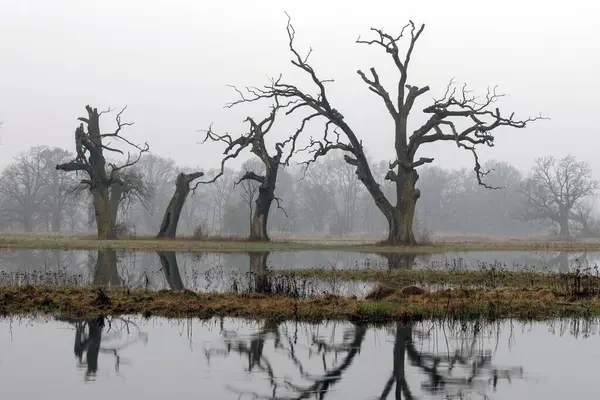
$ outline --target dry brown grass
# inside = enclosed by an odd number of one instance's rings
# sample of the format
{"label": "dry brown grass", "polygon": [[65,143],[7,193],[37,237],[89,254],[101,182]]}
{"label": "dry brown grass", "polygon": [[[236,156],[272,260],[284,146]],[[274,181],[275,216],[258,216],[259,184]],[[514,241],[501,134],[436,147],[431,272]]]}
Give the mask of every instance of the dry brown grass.
{"label": "dry brown grass", "polygon": [[273,297],[261,294],[199,294],[189,291],[174,292],[165,290],[157,292],[124,289],[64,288],[33,286],[18,287],[0,287],[0,315],[19,315],[37,313],[49,313],[66,317],[86,317],[101,315],[141,314],[145,316],[188,317],[209,318],[217,316],[313,321],[332,319],[371,322],[381,322],[400,319],[447,318],[474,319],[488,318],[547,319],[562,317],[585,317],[600,316],[600,298],[596,296],[583,297],[543,288],[466,289],[446,290],[434,292],[410,292],[396,291],[380,300],[360,300],[332,295],[326,295],[310,299],[301,300],[280,296]]}
{"label": "dry brown grass", "polygon": [[[280,270],[275,273],[280,276],[303,278],[323,277],[330,278],[339,278],[352,281],[360,281],[379,282],[388,287],[398,288],[416,284],[436,284],[460,286],[476,286],[485,288],[508,287],[520,288],[525,287],[566,287],[572,284],[576,278],[576,274],[543,273],[528,271],[512,271],[492,268],[477,270],[439,269],[402,269],[370,268],[334,269],[320,268],[304,269]],[[584,279],[591,284],[600,288],[600,277],[592,275],[583,275]]]}

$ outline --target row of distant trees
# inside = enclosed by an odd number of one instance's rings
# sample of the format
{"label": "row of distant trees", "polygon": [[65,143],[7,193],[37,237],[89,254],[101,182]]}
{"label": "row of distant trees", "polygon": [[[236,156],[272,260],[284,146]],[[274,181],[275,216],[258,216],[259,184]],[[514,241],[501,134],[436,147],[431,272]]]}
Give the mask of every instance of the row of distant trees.
{"label": "row of distant trees", "polygon": [[[536,160],[535,166],[525,175],[507,162],[488,161],[484,166],[489,172],[487,182],[499,189],[489,189],[478,185],[469,169],[445,169],[435,166],[422,169],[418,186],[423,196],[417,204],[417,234],[423,237],[430,233],[504,235],[534,234],[547,229],[554,230],[557,235],[568,236],[575,234],[594,236],[600,232],[591,201],[599,183],[593,179],[589,165],[569,156],[559,160],[550,157]],[[281,235],[324,233],[331,235],[381,235],[385,233],[386,223],[350,165],[333,152],[305,171],[299,166],[292,165],[280,171],[276,193],[280,199],[269,220],[269,230]],[[56,165],[72,160],[75,155],[61,148],[35,146],[17,156],[0,174],[0,228],[6,232],[86,232],[96,229],[94,213],[86,186],[76,174],[66,174],[56,169]],[[238,170],[225,168],[221,177],[213,183],[199,186],[184,205],[178,232],[186,235],[199,234],[248,235],[259,190],[259,183],[251,180],[237,181],[249,170],[261,172],[261,164],[251,158]],[[173,160],[152,154],[144,154],[137,163],[122,174],[123,188],[119,202],[117,219],[120,231],[146,235],[157,233],[174,190],[175,180],[179,173],[191,173],[194,169],[178,166]],[[382,188],[392,196],[393,186],[382,179]],[[385,171],[387,165],[382,161],[372,169]],[[218,174],[220,169],[206,171],[211,176]]]}

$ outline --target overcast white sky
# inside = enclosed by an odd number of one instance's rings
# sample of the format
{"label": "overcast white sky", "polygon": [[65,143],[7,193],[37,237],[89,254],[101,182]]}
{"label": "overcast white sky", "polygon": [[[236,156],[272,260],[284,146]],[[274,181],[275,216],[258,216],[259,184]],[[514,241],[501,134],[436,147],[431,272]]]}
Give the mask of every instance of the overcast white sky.
{"label": "overcast white sky", "polygon": [[[331,102],[343,114],[375,157],[391,159],[392,125],[380,99],[368,91],[355,70],[375,66],[391,92],[396,78],[392,62],[380,49],[353,43],[359,34],[367,37],[370,27],[381,27],[397,34],[409,19],[427,26],[413,54],[409,84],[432,87],[414,109],[411,126],[416,127],[424,120],[419,111],[442,93],[451,77],[484,95],[488,85],[499,85],[499,90],[508,94],[499,104],[502,109],[522,117],[542,113],[552,120],[534,123],[524,130],[506,128],[498,132],[496,148],[481,153],[484,158],[504,159],[523,169],[530,166],[534,156],[573,154],[590,163],[600,176],[595,117],[598,104],[600,56],[598,50],[600,30],[596,20],[600,12],[599,2],[576,0],[565,2],[522,1],[484,2],[474,0],[413,2],[389,1],[352,2],[335,0],[317,1],[262,0],[258,1],[128,0],[0,0],[0,120],[5,121],[0,131],[0,167],[18,153],[37,143],[73,149],[73,132],[88,103],[101,109],[129,105],[124,118],[135,123],[126,133],[134,141],[147,140],[153,153],[178,159],[180,164],[210,168],[219,163],[219,147],[196,144],[202,135],[196,131],[214,123],[214,130],[242,131],[247,113],[259,117],[269,110],[260,108],[223,109],[223,105],[237,97],[226,85],[261,85],[281,72],[294,84],[300,77],[289,63],[284,10],[291,14],[297,33],[297,46],[302,52],[313,46],[312,64],[321,78],[336,78],[330,86]],[[456,150],[452,143],[426,147],[417,155],[434,157],[443,166],[471,166],[470,155]],[[279,138],[295,127],[291,122],[277,125]],[[108,131],[113,117],[103,117]]]}

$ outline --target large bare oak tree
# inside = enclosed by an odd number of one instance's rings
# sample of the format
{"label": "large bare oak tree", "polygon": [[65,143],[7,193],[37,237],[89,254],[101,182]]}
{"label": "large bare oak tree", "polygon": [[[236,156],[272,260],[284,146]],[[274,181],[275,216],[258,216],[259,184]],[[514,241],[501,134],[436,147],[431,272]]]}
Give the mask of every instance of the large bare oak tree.
{"label": "large bare oak tree", "polygon": [[[88,176],[80,182],[87,185],[92,197],[98,235],[99,239],[113,239],[117,237],[116,230],[116,221],[119,202],[122,197],[123,183],[120,177],[120,171],[136,164],[144,153],[148,151],[150,146],[146,143],[142,146],[133,143],[122,136],[121,132],[124,127],[132,125],[134,123],[122,122],[121,117],[126,107],[116,114],[116,130],[111,133],[101,133],[100,126],[100,116],[112,110],[99,112],[87,104],[86,109],[88,116],[78,118],[81,123],[75,131],[75,139],[76,157],[73,161],[56,165],[56,170],[82,172]],[[114,163],[108,163],[105,157],[105,152],[124,154],[122,150],[111,147],[105,142],[111,140],[120,141],[135,149],[138,155],[132,158],[130,152],[127,152],[127,160],[119,166]]]}
{"label": "large bare oak tree", "polygon": [[[252,102],[264,99],[287,99],[293,103],[286,114],[291,114],[299,110],[310,110],[302,121],[298,131],[302,131],[310,120],[320,118],[325,121],[324,136],[319,140],[311,138],[307,150],[311,155],[305,166],[333,150],[342,150],[347,163],[355,167],[357,175],[388,222],[388,235],[385,242],[389,244],[417,244],[413,232],[413,222],[416,203],[421,193],[416,187],[418,177],[417,168],[435,160],[428,157],[415,158],[417,152],[424,144],[449,140],[461,148],[472,153],[476,177],[479,184],[487,187],[482,179],[486,173],[481,167],[476,149],[477,145],[493,146],[495,138],[493,131],[500,127],[524,128],[527,124],[543,117],[528,118],[521,120],[514,119],[514,113],[506,116],[492,105],[503,95],[490,88],[484,99],[474,96],[464,87],[458,92],[451,81],[443,97],[421,110],[429,116],[426,123],[410,133],[408,126],[409,116],[417,99],[430,90],[428,86],[419,87],[407,84],[409,66],[415,45],[424,30],[424,24],[417,28],[412,21],[405,25],[398,36],[393,36],[379,29],[371,28],[375,38],[371,40],[357,39],[356,43],[378,46],[387,53],[399,73],[396,96],[392,96],[384,87],[375,68],[370,68],[368,73],[358,70],[358,75],[371,91],[381,99],[394,123],[393,140],[396,158],[390,163],[385,179],[394,182],[396,198],[396,205],[387,198],[370,168],[362,141],[340,112],[332,106],[325,85],[333,80],[322,80],[307,60],[312,50],[302,57],[294,45],[295,31],[288,16],[287,31],[292,58],[291,63],[311,79],[316,93],[302,90],[297,86],[283,81],[282,75],[260,88],[247,88],[251,95],[242,101]],[[408,44],[406,52],[402,55],[398,44],[408,33]]]}
{"label": "large bare oak tree", "polygon": [[[269,116],[258,122],[249,116],[243,121],[249,123],[249,131],[234,139],[230,134],[218,135],[209,128],[203,143],[208,140],[225,143],[227,145],[224,152],[225,157],[222,159],[220,172],[209,182],[213,182],[223,174],[225,164],[228,160],[237,158],[240,153],[247,148],[258,157],[264,166],[264,174],[260,174],[254,171],[247,170],[235,184],[245,181],[254,181],[258,183],[258,195],[251,220],[249,240],[270,241],[267,230],[268,217],[273,201],[277,201],[277,205],[280,209],[280,199],[275,196],[275,192],[279,168],[287,164],[292,154],[299,131],[293,134],[284,141],[275,143],[275,152],[267,150],[265,143],[265,137],[271,130],[275,122],[276,116],[279,110],[290,106],[290,104],[280,105],[275,96],[275,103],[272,107]],[[292,143],[292,149],[287,157],[283,157],[285,145]],[[230,107],[246,100],[238,90],[242,99],[237,102],[229,103]]]}
{"label": "large bare oak tree", "polygon": [[583,201],[593,195],[600,187],[600,183],[592,178],[592,172],[590,166],[586,162],[580,161],[569,155],[559,160],[554,157],[545,157],[536,159],[535,164],[529,176],[524,183],[521,191],[524,203],[521,217],[526,220],[551,220],[560,227],[559,236],[564,239],[571,239],[569,224],[569,220],[577,220],[582,216],[579,208],[583,206]]}

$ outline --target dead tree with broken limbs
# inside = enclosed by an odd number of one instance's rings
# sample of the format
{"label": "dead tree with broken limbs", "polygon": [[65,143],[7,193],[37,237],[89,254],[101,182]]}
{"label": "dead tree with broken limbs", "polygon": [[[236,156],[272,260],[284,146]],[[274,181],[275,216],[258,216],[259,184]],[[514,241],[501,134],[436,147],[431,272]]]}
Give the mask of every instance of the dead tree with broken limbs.
{"label": "dead tree with broken limbs", "polygon": [[[284,147],[290,142],[293,150],[298,133],[291,135],[284,141],[275,143],[275,154],[268,152],[265,143],[265,136],[272,130],[278,111],[287,108],[292,104],[280,105],[275,96],[275,103],[271,108],[270,115],[259,122],[248,116],[244,121],[249,123],[249,131],[234,139],[229,134],[219,135],[212,131],[212,127],[208,129],[203,143],[208,140],[225,143],[227,146],[224,152],[225,157],[222,159],[220,172],[210,181],[201,183],[211,183],[223,174],[225,164],[228,160],[236,158],[243,150],[247,148],[260,159],[265,168],[264,174],[258,174],[254,171],[248,171],[234,184],[236,185],[245,180],[252,180],[259,183],[258,194],[250,225],[250,232],[249,239],[257,241],[270,241],[267,230],[269,212],[273,201],[277,202],[277,207],[285,213],[285,211],[281,206],[279,198],[275,196],[275,192],[279,168],[288,164],[291,156],[292,152],[284,159]],[[228,107],[245,101],[244,95],[238,91],[242,100],[230,103]]]}
{"label": "dead tree with broken limbs", "polygon": [[[80,181],[87,186],[91,194],[99,239],[116,239],[116,221],[118,208],[123,189],[123,183],[120,177],[121,171],[136,164],[144,153],[150,149],[147,143],[141,146],[133,143],[121,135],[122,128],[134,124],[120,120],[126,107],[116,114],[116,121],[117,127],[113,133],[101,133],[100,126],[100,116],[113,110],[109,109],[101,112],[87,104],[86,109],[88,116],[78,118],[81,123],[75,131],[76,158],[72,161],[57,165],[55,169],[70,172],[83,172],[88,177]],[[137,156],[132,157],[130,152],[127,152],[127,160],[119,166],[114,163],[107,162],[104,152],[124,154],[122,150],[111,147],[105,142],[111,140],[122,142],[136,150]]]}
{"label": "dead tree with broken limbs", "polygon": [[177,175],[175,186],[175,191],[167,207],[158,233],[156,238],[167,238],[174,239],[176,236],[177,228],[181,213],[182,210],[188,195],[191,190],[190,184],[195,180],[205,175],[203,172],[195,172],[187,174],[182,172]]}
{"label": "dead tree with broken limbs", "polygon": [[[482,170],[476,149],[477,145],[493,146],[495,138],[493,131],[500,127],[525,128],[527,124],[543,117],[528,118],[521,120],[514,119],[514,113],[507,116],[491,106],[503,95],[490,88],[484,100],[474,96],[464,87],[457,91],[452,81],[448,84],[444,97],[421,110],[430,117],[424,124],[411,133],[408,128],[409,116],[417,99],[430,90],[428,86],[419,87],[407,84],[409,66],[414,47],[426,26],[422,25],[418,29],[412,21],[405,25],[398,36],[393,36],[380,29],[370,28],[376,37],[371,40],[356,39],[356,43],[379,46],[389,55],[399,73],[397,85],[397,96],[393,97],[384,87],[375,68],[371,67],[368,74],[358,69],[357,73],[370,90],[382,100],[394,123],[393,133],[395,156],[384,179],[394,182],[396,198],[395,206],[384,194],[377,179],[373,175],[366,156],[362,141],[346,119],[330,102],[325,85],[334,81],[321,79],[308,61],[312,48],[306,56],[301,56],[294,43],[295,31],[288,16],[287,31],[292,58],[291,63],[309,77],[316,90],[315,95],[283,80],[281,75],[262,88],[248,87],[251,96],[243,101],[249,102],[275,98],[286,99],[297,102],[286,114],[290,114],[299,110],[310,110],[301,122],[299,130],[303,130],[309,121],[320,118],[325,121],[324,134],[320,140],[311,138],[308,146],[300,151],[308,151],[311,157],[304,162],[306,166],[333,150],[343,151],[345,161],[356,168],[357,175],[388,222],[387,244],[416,244],[413,232],[413,222],[416,204],[421,192],[415,187],[418,179],[417,167],[434,162],[434,158],[424,157],[416,159],[416,153],[424,144],[443,141],[452,141],[460,148],[472,153],[476,178],[480,185],[491,188],[482,181],[487,172]],[[402,57],[398,44],[405,36],[409,32],[407,49]]]}

